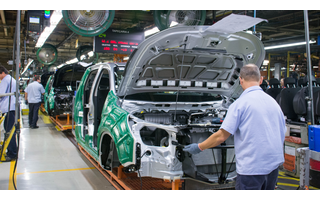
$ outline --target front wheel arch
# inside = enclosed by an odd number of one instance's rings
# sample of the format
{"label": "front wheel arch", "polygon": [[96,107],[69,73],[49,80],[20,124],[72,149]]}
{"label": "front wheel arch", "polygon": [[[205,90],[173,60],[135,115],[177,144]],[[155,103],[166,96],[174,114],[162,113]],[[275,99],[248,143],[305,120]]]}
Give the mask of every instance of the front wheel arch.
{"label": "front wheel arch", "polygon": [[100,164],[103,168],[107,170],[111,170],[116,167],[119,167],[121,164],[119,160],[117,150],[113,139],[110,134],[106,133],[104,133],[101,140],[100,145],[99,152]]}

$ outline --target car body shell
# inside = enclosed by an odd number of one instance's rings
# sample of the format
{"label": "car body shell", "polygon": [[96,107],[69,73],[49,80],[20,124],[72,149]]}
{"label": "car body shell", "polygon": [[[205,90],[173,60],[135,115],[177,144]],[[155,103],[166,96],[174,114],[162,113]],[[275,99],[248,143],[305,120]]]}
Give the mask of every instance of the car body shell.
{"label": "car body shell", "polygon": [[[86,68],[78,64],[69,64],[71,65],[66,65],[60,68],[52,75],[48,79],[47,83],[45,87],[44,102],[44,106],[47,113],[51,116],[62,115],[67,114],[71,114],[72,110],[72,102],[75,90],[76,82],[80,80]],[[71,77],[66,77],[71,75],[70,73],[76,71]]]}
{"label": "car body shell", "polygon": [[[256,36],[242,32],[230,34],[211,32],[206,32],[207,26],[181,26],[163,31],[145,40],[130,57],[125,67],[124,76],[119,84],[116,76],[118,67],[124,67],[123,64],[112,63],[98,64],[88,68],[82,78],[76,95],[74,108],[75,132],[77,142],[104,168],[110,170],[114,167],[122,165],[128,173],[139,170],[139,175],[172,180],[186,175],[199,180],[200,175],[205,177],[205,180],[212,183],[220,180],[218,176],[212,176],[211,173],[218,173],[217,165],[221,166],[221,149],[206,150],[198,155],[191,156],[182,151],[182,146],[191,143],[203,141],[220,128],[221,123],[214,121],[218,118],[222,119],[225,115],[230,104],[241,95],[242,91],[238,78],[241,67],[246,64],[253,63],[260,67],[264,58],[264,49],[262,43]],[[102,105],[98,103],[99,95],[99,89],[103,75],[108,74],[109,84],[108,92]],[[226,161],[230,171],[225,180],[233,180],[236,176],[234,161],[234,150],[228,150]],[[233,145],[233,138],[229,137],[224,145]],[[214,170],[208,170],[203,166],[211,166]],[[213,154],[217,154],[217,161],[212,159]],[[101,116],[95,117],[101,110]]]}

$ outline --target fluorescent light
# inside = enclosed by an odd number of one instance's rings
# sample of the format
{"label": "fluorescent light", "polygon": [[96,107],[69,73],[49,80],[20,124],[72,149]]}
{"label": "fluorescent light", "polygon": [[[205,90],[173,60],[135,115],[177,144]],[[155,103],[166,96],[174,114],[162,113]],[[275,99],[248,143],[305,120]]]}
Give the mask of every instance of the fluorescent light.
{"label": "fluorescent light", "polygon": [[172,21],[170,25],[170,27],[177,25],[178,25],[178,23],[174,21]]}
{"label": "fluorescent light", "polygon": [[263,65],[268,65],[269,64],[269,60],[264,60],[263,63]]}
{"label": "fluorescent light", "polygon": [[64,64],[60,64],[60,65],[56,67],[58,69],[64,66],[66,64],[62,63]]}
{"label": "fluorescent light", "polygon": [[[288,47],[295,46],[304,45],[307,43],[305,42],[296,42],[298,43],[293,43],[281,45],[278,45],[266,47],[263,49],[267,50],[279,48]],[[310,39],[310,44],[317,42],[315,41],[311,41]]]}
{"label": "fluorescent light", "polygon": [[123,60],[128,60],[130,58],[128,57],[124,57]]}
{"label": "fluorescent light", "polygon": [[29,59],[29,62],[28,63],[21,74],[22,75],[23,75],[30,65],[34,60],[33,59]]}
{"label": "fluorescent light", "polygon": [[66,64],[70,64],[77,63],[79,61],[77,60],[79,59],[75,58],[70,60],[66,62],[64,63]]}
{"label": "fluorescent light", "polygon": [[95,52],[91,51],[89,53],[88,51],[88,56],[91,57],[95,54],[93,53]]}
{"label": "fluorescent light", "polygon": [[50,19],[50,27],[46,27],[41,34],[37,42],[35,47],[40,48],[45,43],[47,39],[53,31],[60,21],[62,17],[62,13],[61,10],[55,10],[52,15]]}
{"label": "fluorescent light", "polygon": [[149,36],[150,35],[154,34],[160,31],[157,27],[155,27],[151,29],[144,32],[145,33],[145,37]]}

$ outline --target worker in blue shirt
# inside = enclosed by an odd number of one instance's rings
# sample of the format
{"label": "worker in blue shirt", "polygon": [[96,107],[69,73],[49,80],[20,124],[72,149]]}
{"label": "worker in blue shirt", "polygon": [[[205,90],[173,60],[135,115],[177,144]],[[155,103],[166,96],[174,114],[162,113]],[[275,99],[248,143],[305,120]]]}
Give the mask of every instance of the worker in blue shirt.
{"label": "worker in blue shirt", "polygon": [[39,128],[39,126],[37,126],[38,117],[38,113],[41,103],[41,95],[45,93],[45,91],[41,83],[41,78],[39,75],[35,75],[34,80],[35,81],[31,83],[26,87],[25,92],[25,100],[29,101],[28,102],[29,108],[29,127],[33,129]]}
{"label": "worker in blue shirt", "polygon": [[[10,132],[14,124],[15,120],[15,103],[16,99],[14,94],[10,96],[0,97],[0,109],[3,114],[6,113],[6,116],[4,122],[4,128],[7,133]],[[11,93],[17,92],[16,91],[16,80],[9,75],[8,71],[5,67],[0,64],[0,81],[1,79],[0,88],[0,94]],[[5,162],[6,160],[8,162],[16,159],[17,155],[16,133],[15,131],[8,146],[5,158]],[[10,102],[10,108],[9,105],[9,100]]]}
{"label": "worker in blue shirt", "polygon": [[259,86],[262,82],[263,78],[260,74],[259,68],[252,63],[242,67],[240,71],[240,83],[244,91],[238,99],[230,105],[226,116],[219,130],[204,141],[198,144],[194,143],[186,146],[183,150],[193,154],[199,153],[203,150],[217,146],[226,140],[230,135],[234,135],[234,142],[236,162],[236,167],[237,175],[235,188],[239,190],[267,190],[273,190],[276,184],[278,175],[278,168],[284,161],[283,147],[286,129],[284,115],[281,109],[275,100],[263,91]]}

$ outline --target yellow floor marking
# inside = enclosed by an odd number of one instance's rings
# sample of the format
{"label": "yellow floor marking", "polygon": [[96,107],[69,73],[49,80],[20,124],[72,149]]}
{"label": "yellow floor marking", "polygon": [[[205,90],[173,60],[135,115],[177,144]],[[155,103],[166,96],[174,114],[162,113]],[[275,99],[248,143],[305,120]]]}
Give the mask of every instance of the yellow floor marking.
{"label": "yellow floor marking", "polygon": [[301,180],[296,178],[286,177],[278,176],[278,178],[282,179],[286,179],[299,181]]}
{"label": "yellow floor marking", "polygon": [[[283,183],[279,183],[278,181],[277,185],[281,185],[286,186],[298,188],[300,186],[296,184]],[[309,190],[310,189],[320,190],[318,188],[311,186],[309,186]]]}
{"label": "yellow floor marking", "polygon": [[279,183],[278,181],[277,185],[281,185],[285,186],[296,187],[296,188],[300,186],[296,184],[283,183]]}
{"label": "yellow floor marking", "polygon": [[279,171],[279,175],[284,176],[288,176],[284,173],[286,172]]}
{"label": "yellow floor marking", "polygon": [[22,113],[22,115],[28,115],[29,111],[29,109],[21,109]]}
{"label": "yellow floor marking", "polygon": [[[8,190],[15,190],[14,187],[12,177],[15,164],[15,161],[11,161],[10,164],[10,168],[9,179]],[[16,182],[16,173],[14,178],[15,180],[15,184]]]}
{"label": "yellow floor marking", "polygon": [[42,115],[42,120],[43,120],[45,124],[51,124],[50,118],[48,116],[44,115]]}
{"label": "yellow floor marking", "polygon": [[20,173],[16,173],[16,175],[30,174],[41,173],[57,172],[73,171],[81,170],[96,169],[95,167],[91,167],[89,168],[80,168],[72,169],[56,170],[42,171],[34,172],[30,172]]}
{"label": "yellow floor marking", "polygon": [[61,131],[61,129],[57,126],[54,127],[59,131]]}

